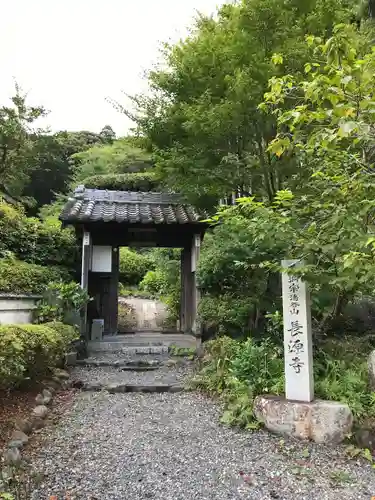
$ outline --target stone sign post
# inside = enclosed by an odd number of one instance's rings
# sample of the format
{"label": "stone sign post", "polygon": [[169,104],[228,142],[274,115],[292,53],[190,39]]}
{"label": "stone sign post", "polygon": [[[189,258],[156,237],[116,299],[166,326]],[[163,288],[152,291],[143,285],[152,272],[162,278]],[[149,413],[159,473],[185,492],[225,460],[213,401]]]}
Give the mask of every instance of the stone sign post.
{"label": "stone sign post", "polygon": [[[295,401],[306,402],[311,402],[314,398],[313,362],[312,345],[311,316],[311,308],[309,292],[306,283],[296,276],[285,272],[282,275],[283,312],[284,332],[285,379],[286,383],[286,399]],[[300,261],[292,260],[284,260],[281,265],[284,269],[296,267],[301,265]]]}
{"label": "stone sign post", "polygon": [[281,262],[283,267],[282,282],[284,333],[284,348],[286,392],[285,396],[261,395],[257,396],[254,401],[254,413],[257,419],[264,424],[267,429],[281,434],[285,434],[305,440],[310,439],[317,443],[334,444],[343,441],[352,430],[353,420],[353,415],[347,404],[333,401],[314,400],[311,317],[310,299],[306,283],[296,276],[288,272],[288,269],[302,265],[298,260],[285,260]]}

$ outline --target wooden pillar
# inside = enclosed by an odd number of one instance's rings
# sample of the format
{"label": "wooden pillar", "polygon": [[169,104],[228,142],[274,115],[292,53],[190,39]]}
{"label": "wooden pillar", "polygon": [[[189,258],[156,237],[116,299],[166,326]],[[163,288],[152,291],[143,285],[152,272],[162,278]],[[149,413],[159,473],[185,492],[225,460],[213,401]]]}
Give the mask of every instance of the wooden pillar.
{"label": "wooden pillar", "polygon": [[193,334],[200,338],[201,334],[201,329],[197,319],[197,312],[199,300],[199,290],[197,286],[196,271],[199,259],[201,238],[201,235],[194,235],[189,245],[182,250],[181,257],[181,329],[184,333]]}
{"label": "wooden pillar", "polygon": [[[87,291],[88,289],[88,281],[90,265],[91,253],[91,237],[90,232],[84,231],[83,235],[82,246],[82,255],[81,278],[81,288]],[[85,340],[89,340],[89,335],[87,321],[87,307],[86,305],[82,311],[81,318],[81,336],[85,338]]]}
{"label": "wooden pillar", "polygon": [[119,255],[118,248],[114,248],[109,246],[94,246],[92,253],[92,261],[89,284],[89,293],[94,299],[90,304],[90,315],[89,319],[104,319],[104,335],[113,335],[117,333],[118,323],[118,293],[119,271]]}
{"label": "wooden pillar", "polygon": [[180,262],[181,289],[180,292],[180,331],[185,333],[186,325],[186,295],[185,262],[185,249],[182,249],[181,253]]}
{"label": "wooden pillar", "polygon": [[109,305],[110,309],[109,316],[109,334],[113,335],[117,334],[118,330],[118,296],[119,274],[119,248],[112,248],[112,268],[110,284],[110,290]]}
{"label": "wooden pillar", "polygon": [[184,247],[181,253],[181,311],[180,315],[181,327],[181,331],[184,333],[191,333],[192,322],[191,317],[192,288],[191,277],[191,247]]}
{"label": "wooden pillar", "polygon": [[197,285],[197,278],[196,276],[200,253],[201,237],[198,233],[198,235],[194,235],[192,244],[191,257],[191,330],[193,334],[197,337],[201,338],[201,328],[199,323],[197,319],[197,315],[200,296],[199,289]]}

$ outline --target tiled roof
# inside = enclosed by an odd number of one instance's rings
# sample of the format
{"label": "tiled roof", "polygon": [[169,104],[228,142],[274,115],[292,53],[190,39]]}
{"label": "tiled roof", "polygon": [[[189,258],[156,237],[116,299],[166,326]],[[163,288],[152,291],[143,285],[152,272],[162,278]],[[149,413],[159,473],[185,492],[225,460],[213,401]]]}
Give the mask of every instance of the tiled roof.
{"label": "tiled roof", "polygon": [[199,213],[190,205],[182,203],[179,195],[148,192],[114,191],[87,189],[81,186],[75,190],[75,196],[67,202],[61,213],[60,218],[63,222],[72,224],[82,222],[106,222],[156,224],[179,224],[196,223],[207,217],[207,213]]}

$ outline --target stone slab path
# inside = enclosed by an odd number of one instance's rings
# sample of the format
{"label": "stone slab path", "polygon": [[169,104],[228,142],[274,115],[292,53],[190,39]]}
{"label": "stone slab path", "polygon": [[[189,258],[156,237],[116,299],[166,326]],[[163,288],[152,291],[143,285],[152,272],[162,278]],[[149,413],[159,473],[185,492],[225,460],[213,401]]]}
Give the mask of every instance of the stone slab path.
{"label": "stone slab path", "polygon": [[163,303],[157,300],[134,297],[119,297],[119,302],[127,304],[133,308],[135,316],[137,322],[136,329],[143,331],[147,330],[154,331],[162,330],[162,327],[168,316],[167,306]]}
{"label": "stone slab path", "polygon": [[[43,500],[55,495],[59,499],[96,500],[249,500],[277,499],[288,500],[370,500],[375,493],[375,471],[368,462],[361,460],[348,460],[344,447],[332,448],[286,440],[262,431],[253,433],[228,428],[219,424],[220,408],[214,401],[196,393],[110,393],[104,390],[99,392],[76,391],[69,409],[62,416],[55,426],[49,425],[41,431],[38,444],[28,452],[30,460],[43,479],[30,496],[31,500]],[[72,376],[90,381],[110,378],[120,383],[134,382],[142,384],[149,383],[155,372],[123,372],[115,367],[89,367],[74,368]],[[167,378],[180,381],[189,374],[189,369],[162,365],[161,372]]]}

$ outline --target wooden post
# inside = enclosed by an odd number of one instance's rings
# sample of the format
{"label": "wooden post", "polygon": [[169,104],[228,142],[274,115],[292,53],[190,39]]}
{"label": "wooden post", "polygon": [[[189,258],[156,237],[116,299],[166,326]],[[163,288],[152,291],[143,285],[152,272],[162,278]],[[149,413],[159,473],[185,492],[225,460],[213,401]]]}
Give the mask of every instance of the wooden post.
{"label": "wooden post", "polygon": [[[295,275],[284,272],[282,276],[283,311],[284,329],[284,349],[285,365],[286,399],[291,400],[305,402],[311,402],[314,398],[313,362],[312,347],[311,312],[311,307],[309,293],[306,283]],[[282,266],[285,270],[302,264],[298,261],[290,260],[283,260]]]}
{"label": "wooden post", "polygon": [[182,249],[181,253],[180,262],[180,274],[181,280],[180,278],[181,283],[180,298],[180,331],[185,333],[186,325],[186,284],[185,273],[186,275],[185,266],[185,249]]}
{"label": "wooden post", "polygon": [[193,334],[197,337],[201,337],[201,328],[197,320],[198,307],[199,303],[200,295],[199,289],[197,285],[197,281],[196,274],[199,260],[200,252],[201,237],[198,233],[198,235],[194,235],[192,246],[191,259],[191,293],[192,297],[191,302],[191,330]]}
{"label": "wooden post", "polygon": [[192,324],[191,319],[191,302],[192,296],[191,289],[192,291],[191,280],[191,247],[184,247],[181,253],[181,330],[185,333],[190,333]]}
{"label": "wooden post", "polygon": [[[88,279],[90,266],[91,252],[91,237],[90,232],[84,231],[83,235],[82,246],[82,255],[81,278],[81,289],[88,291]],[[81,316],[81,335],[85,338],[86,342],[89,338],[89,335],[87,321],[87,305],[83,309]]]}
{"label": "wooden post", "polygon": [[110,334],[115,335],[118,331],[118,296],[119,274],[119,248],[112,248],[112,268],[110,290],[110,296],[109,300],[110,308],[110,318],[109,324]]}

